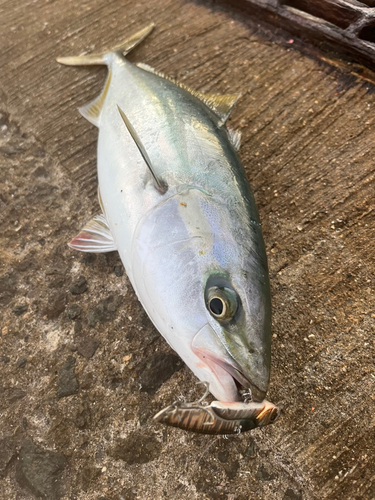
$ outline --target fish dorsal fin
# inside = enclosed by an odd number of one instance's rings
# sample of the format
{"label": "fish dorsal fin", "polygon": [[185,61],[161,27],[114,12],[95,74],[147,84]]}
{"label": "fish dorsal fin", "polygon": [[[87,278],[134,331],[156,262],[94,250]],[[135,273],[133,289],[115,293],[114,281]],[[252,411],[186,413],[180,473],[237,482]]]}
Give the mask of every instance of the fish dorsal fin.
{"label": "fish dorsal fin", "polygon": [[164,181],[158,176],[156,174],[146,150],[138,135],[125,114],[121,108],[117,105],[119,112],[124,123],[127,129],[134,141],[137,147],[149,169],[152,175],[156,188],[159,192],[163,194],[167,191],[168,187]]}
{"label": "fish dorsal fin", "polygon": [[85,118],[91,123],[99,128],[100,121],[100,117],[101,113],[110,84],[112,76],[111,70],[109,70],[106,82],[103,90],[100,95],[88,104],[78,108],[81,115]]}
{"label": "fish dorsal fin", "polygon": [[146,64],[140,63],[135,64],[142,69],[155,74],[177,85],[191,94],[200,100],[216,114],[219,119],[219,126],[222,126],[228,118],[236,102],[240,98],[241,94],[226,94],[222,95],[212,94],[205,94],[194,90],[184,84],[179,82],[172,78],[158,71]]}
{"label": "fish dorsal fin", "polygon": [[240,131],[229,128],[227,129],[228,133],[228,136],[231,143],[236,150],[237,152],[240,148],[241,142],[241,133]]}
{"label": "fish dorsal fin", "polygon": [[106,219],[104,215],[102,214],[94,217],[68,245],[70,248],[84,252],[99,253],[104,253],[117,250],[117,248],[113,238]]}

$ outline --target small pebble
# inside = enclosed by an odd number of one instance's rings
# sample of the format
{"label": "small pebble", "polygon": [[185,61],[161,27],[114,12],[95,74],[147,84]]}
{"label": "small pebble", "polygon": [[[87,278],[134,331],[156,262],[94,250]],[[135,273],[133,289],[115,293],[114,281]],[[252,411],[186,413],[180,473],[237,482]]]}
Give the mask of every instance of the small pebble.
{"label": "small pebble", "polygon": [[70,292],[74,295],[78,295],[82,294],[88,290],[88,286],[86,278],[84,276],[80,276],[77,281],[74,282],[70,288]]}
{"label": "small pebble", "polygon": [[26,366],[27,360],[25,357],[20,357],[17,361],[16,363],[18,368],[24,368]]}
{"label": "small pebble", "polygon": [[16,316],[20,316],[24,314],[28,309],[28,305],[26,304],[21,304],[17,305],[13,308],[13,312]]}
{"label": "small pebble", "polygon": [[74,320],[75,319],[79,317],[81,313],[81,309],[77,304],[73,304],[67,308],[66,313],[69,318]]}
{"label": "small pebble", "polygon": [[95,353],[99,345],[98,341],[90,337],[86,337],[82,339],[77,348],[79,354],[80,354],[87,359],[90,359]]}
{"label": "small pebble", "polygon": [[114,267],[114,274],[118,277],[122,277],[124,273],[124,269],[122,265],[118,265]]}

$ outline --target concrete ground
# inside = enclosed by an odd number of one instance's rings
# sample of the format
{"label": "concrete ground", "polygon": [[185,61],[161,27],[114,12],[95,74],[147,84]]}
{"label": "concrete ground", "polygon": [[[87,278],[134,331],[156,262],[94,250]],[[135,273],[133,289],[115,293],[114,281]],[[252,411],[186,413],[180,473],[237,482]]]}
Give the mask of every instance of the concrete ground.
{"label": "concrete ground", "polygon": [[[0,306],[0,500],[62,499],[66,500],[195,499],[253,500],[375,499],[374,424],[375,420],[374,181],[374,118],[375,100],[374,85],[353,75],[349,69],[339,69],[295,49],[296,42],[242,14],[214,4],[184,0],[127,1],[0,0],[0,166],[1,170],[0,215]],[[194,377],[155,330],[137,300],[117,254],[83,255],[69,249],[66,244],[99,209],[96,194],[96,129],[79,115],[76,108],[92,99],[102,90],[105,68],[65,68],[55,63],[55,57],[110,47],[153,20],[157,29],[128,57],[133,61],[142,61],[202,92],[243,92],[229,123],[243,132],[241,153],[260,211],[269,259],[273,306],[273,361],[269,399],[283,409],[277,425],[227,439],[196,435],[152,423],[152,416],[182,394],[189,400],[202,393]]]}

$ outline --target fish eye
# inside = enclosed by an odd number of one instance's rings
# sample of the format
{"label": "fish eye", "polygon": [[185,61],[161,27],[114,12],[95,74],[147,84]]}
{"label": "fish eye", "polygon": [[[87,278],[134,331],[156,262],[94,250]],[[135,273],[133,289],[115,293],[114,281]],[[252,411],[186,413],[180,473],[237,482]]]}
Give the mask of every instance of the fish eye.
{"label": "fish eye", "polygon": [[207,292],[207,307],[212,316],[216,319],[220,321],[228,320],[232,318],[235,314],[237,309],[237,297],[234,291],[230,289],[225,287],[221,288],[217,287],[210,287]]}
{"label": "fish eye", "polygon": [[221,298],[217,297],[213,297],[210,301],[209,304],[209,308],[212,314],[219,317],[224,314],[225,314],[226,307],[225,303]]}

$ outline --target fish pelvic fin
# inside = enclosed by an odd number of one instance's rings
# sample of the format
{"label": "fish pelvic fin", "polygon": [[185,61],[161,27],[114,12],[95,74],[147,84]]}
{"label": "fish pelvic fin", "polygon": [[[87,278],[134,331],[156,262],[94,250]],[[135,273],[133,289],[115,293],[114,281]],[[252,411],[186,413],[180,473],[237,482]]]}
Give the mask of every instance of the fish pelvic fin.
{"label": "fish pelvic fin", "polygon": [[149,170],[152,175],[154,181],[155,187],[161,194],[165,194],[168,189],[168,187],[164,181],[157,175],[153,167],[150,159],[144,146],[134,128],[125,114],[121,108],[117,105],[118,110],[123,121],[128,131],[135,143]]}
{"label": "fish pelvic fin", "polygon": [[134,48],[143,41],[154,28],[154,24],[150,24],[150,25],[142,29],[121,43],[121,44],[110,49],[97,54],[74,56],[60,57],[56,58],[58,63],[70,66],[99,65],[107,65],[107,60],[106,55],[114,52],[122,55],[126,55]]}
{"label": "fish pelvic fin", "polygon": [[155,74],[173,83],[191,94],[202,102],[215,114],[218,119],[218,126],[220,127],[224,125],[228,118],[235,104],[241,96],[241,94],[226,94],[222,95],[216,94],[207,94],[197,91],[178,81],[172,78],[144,63],[136,63],[136,66],[144,70]]}

